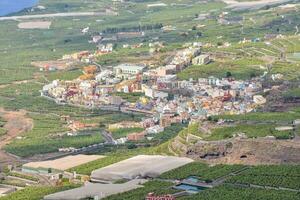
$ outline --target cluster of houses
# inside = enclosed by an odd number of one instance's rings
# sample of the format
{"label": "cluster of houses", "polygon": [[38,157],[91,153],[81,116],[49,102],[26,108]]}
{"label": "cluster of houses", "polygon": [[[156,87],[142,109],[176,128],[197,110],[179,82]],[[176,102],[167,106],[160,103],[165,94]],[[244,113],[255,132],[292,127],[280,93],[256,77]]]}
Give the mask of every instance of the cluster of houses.
{"label": "cluster of houses", "polygon": [[[173,59],[166,66],[162,66],[155,69],[148,69],[146,65],[130,64],[121,64],[113,68],[113,70],[104,70],[102,71],[95,66],[89,66],[84,68],[85,75],[93,75],[88,79],[81,78],[70,81],[62,81],[56,80],[49,84],[44,86],[41,92],[42,96],[55,100],[58,104],[68,104],[78,106],[108,110],[120,111],[126,113],[142,113],[153,119],[153,123],[145,127],[146,131],[132,134],[127,137],[128,140],[141,140],[150,133],[157,133],[162,131],[167,127],[174,123],[178,123],[201,120],[213,115],[226,114],[240,114],[250,112],[258,106],[266,103],[266,99],[259,94],[262,90],[262,85],[259,79],[248,81],[234,80],[232,77],[220,79],[215,77],[202,78],[197,80],[178,80],[176,74],[192,64],[201,66],[210,62],[209,55],[201,54],[201,49],[195,43],[193,45],[177,52]],[[121,97],[132,95],[138,93],[140,97],[136,102],[130,102]],[[124,93],[120,97],[119,93]]]}
{"label": "cluster of houses", "polygon": [[57,60],[43,61],[35,61],[30,64],[40,69],[40,71],[53,71],[71,69],[76,66],[80,66],[83,63],[90,63],[94,61],[96,57],[107,54],[113,52],[113,44],[108,44],[104,45],[99,45],[97,50],[93,52],[88,51],[84,51],[76,52],[72,54],[67,54],[62,56],[62,58]]}

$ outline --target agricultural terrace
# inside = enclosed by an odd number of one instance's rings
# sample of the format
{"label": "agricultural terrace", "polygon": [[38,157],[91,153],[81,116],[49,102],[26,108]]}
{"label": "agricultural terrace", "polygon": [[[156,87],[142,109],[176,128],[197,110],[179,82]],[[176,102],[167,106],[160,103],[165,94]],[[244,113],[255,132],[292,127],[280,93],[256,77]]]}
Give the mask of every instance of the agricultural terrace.
{"label": "agricultural terrace", "polygon": [[231,126],[228,127],[224,127],[213,129],[211,135],[205,138],[207,140],[220,140],[234,137],[235,136],[242,133],[246,135],[249,138],[256,138],[260,137],[273,136],[277,139],[289,139],[293,137],[293,131],[279,131],[275,130],[276,126],[274,125],[263,125],[265,124],[255,125],[240,124]]}
{"label": "agricultural terrace", "polygon": [[[101,143],[105,141],[101,134],[102,128],[106,123],[115,123],[124,120],[135,120],[135,116],[131,116],[123,114],[117,113],[108,113],[105,115],[100,115],[96,113],[90,115],[88,119],[83,120],[84,123],[97,123],[99,124],[98,128],[90,130],[79,131],[79,133],[77,136],[73,136],[61,135],[61,133],[65,133],[69,130],[66,125],[66,122],[59,117],[55,115],[48,115],[33,113],[28,116],[33,119],[34,123],[33,129],[23,134],[24,137],[22,139],[14,141],[4,148],[9,152],[21,156],[29,156],[40,153],[46,153],[57,152],[59,148],[66,148],[70,147],[79,148],[84,147],[95,144]],[[75,116],[74,119],[80,118],[79,116]]]}
{"label": "agricultural terrace", "polygon": [[[214,61],[207,65],[201,66],[194,65],[187,68],[178,74],[178,77],[183,80],[203,78],[210,76],[214,76],[220,78],[226,77],[226,73],[229,72],[237,79],[242,79],[244,80],[260,76],[267,70],[266,64],[272,63],[271,73],[277,74],[278,73],[283,75],[285,80],[291,80],[296,78],[300,75],[297,70],[300,64],[298,60],[290,60],[289,56],[297,55],[298,50],[300,43],[299,36],[293,36],[282,39],[275,39],[267,44],[262,42],[237,44],[235,43],[228,47],[218,48],[213,47],[213,48],[204,49],[204,51],[217,53],[226,57],[221,59],[217,58]],[[285,52],[286,60],[269,60],[269,58],[281,58],[281,52]],[[218,44],[223,46],[223,43]]]}
{"label": "agricultural terrace", "polygon": [[286,165],[288,166],[260,166],[254,167],[242,172],[239,176],[234,176],[227,180],[227,183],[247,185],[253,184],[251,185],[267,186],[274,187],[279,188],[277,187],[296,189],[300,190],[300,185],[299,181],[300,175],[300,165],[292,166]]}
{"label": "agricultural terrace", "polygon": [[7,151],[20,156],[28,156],[33,155],[39,153],[44,153],[57,152],[59,148],[65,148],[72,147],[77,148],[86,146],[97,143],[100,143],[104,141],[103,137],[98,133],[91,135],[81,136],[68,137],[70,136],[60,136],[56,134],[69,130],[64,127],[64,123],[59,117],[48,115],[33,114],[29,116],[34,120],[34,128],[30,131],[24,134],[24,138],[17,140],[15,140],[7,146],[5,148]]}
{"label": "agricultural terrace", "polygon": [[300,118],[300,112],[299,108],[295,108],[288,112],[262,112],[264,113],[258,112],[249,113],[242,115],[225,115],[213,116],[211,120],[216,121],[220,119],[229,120],[233,120],[239,122],[258,122],[265,123],[292,124],[293,120]]}
{"label": "agricultural terrace", "polygon": [[191,176],[199,177],[200,179],[208,182],[212,182],[214,180],[218,178],[220,178],[234,172],[241,170],[245,168],[245,166],[241,165],[218,165],[211,167],[209,165],[202,163],[198,162],[194,162],[178,168],[165,173],[160,176],[160,178],[165,179],[169,179],[176,180],[174,179],[181,180],[187,178]]}
{"label": "agricultural terrace", "polygon": [[218,125],[215,123],[210,123],[210,126],[207,131],[204,127],[200,128],[201,125],[197,123],[192,124],[186,129],[182,131],[179,135],[180,137],[185,138],[187,134],[195,135],[207,141],[214,141],[232,138],[242,134],[244,136],[250,138],[256,138],[269,136],[273,136],[277,139],[289,139],[294,137],[294,131],[290,130],[280,131],[275,128],[279,126],[274,123],[251,124],[247,124],[247,122],[243,122],[241,123],[231,123],[227,125]]}

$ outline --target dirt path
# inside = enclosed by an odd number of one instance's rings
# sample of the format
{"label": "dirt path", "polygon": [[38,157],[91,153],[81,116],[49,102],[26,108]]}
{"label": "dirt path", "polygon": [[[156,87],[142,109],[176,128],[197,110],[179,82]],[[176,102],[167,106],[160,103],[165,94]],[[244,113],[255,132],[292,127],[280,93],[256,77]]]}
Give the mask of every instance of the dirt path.
{"label": "dirt path", "polygon": [[11,155],[2,150],[4,146],[10,143],[10,142],[21,134],[32,129],[33,127],[33,123],[32,119],[28,118],[26,115],[26,111],[22,110],[18,111],[7,111],[2,108],[0,108],[0,116],[7,122],[4,126],[4,128],[8,130],[6,134],[4,136],[0,137],[0,168],[2,166],[1,165],[10,164],[18,162],[18,161],[17,157]]}

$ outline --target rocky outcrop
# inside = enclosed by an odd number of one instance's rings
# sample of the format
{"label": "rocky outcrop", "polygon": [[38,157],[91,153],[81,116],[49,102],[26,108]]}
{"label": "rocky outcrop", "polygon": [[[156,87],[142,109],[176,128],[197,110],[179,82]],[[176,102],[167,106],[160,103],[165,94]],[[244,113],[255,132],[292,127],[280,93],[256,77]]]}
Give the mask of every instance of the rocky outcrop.
{"label": "rocky outcrop", "polygon": [[278,140],[266,138],[248,139],[235,138],[230,140],[216,141],[209,142],[205,141],[198,141],[196,144],[189,147],[185,155],[196,160],[200,160],[205,161],[212,164],[246,164],[250,165],[265,164],[300,164],[300,144],[299,140]]}

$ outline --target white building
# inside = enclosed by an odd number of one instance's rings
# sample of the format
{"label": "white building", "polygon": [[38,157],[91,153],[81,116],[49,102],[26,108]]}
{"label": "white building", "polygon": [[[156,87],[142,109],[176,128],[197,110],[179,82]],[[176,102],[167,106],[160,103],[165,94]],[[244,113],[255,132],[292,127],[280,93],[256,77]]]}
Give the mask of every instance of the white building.
{"label": "white building", "polygon": [[118,77],[127,78],[144,72],[145,68],[144,66],[132,64],[122,64],[118,66],[117,65],[114,69],[114,72]]}
{"label": "white building", "polygon": [[164,131],[164,128],[159,126],[160,125],[155,125],[157,126],[148,127],[150,128],[146,129],[147,134],[156,134]]}
{"label": "white building", "polygon": [[166,98],[168,97],[168,93],[160,91],[150,88],[147,88],[143,91],[145,91],[145,96],[152,98]]}
{"label": "white building", "polygon": [[209,55],[202,55],[195,57],[192,61],[193,65],[201,65],[208,64],[210,62],[210,58]]}

